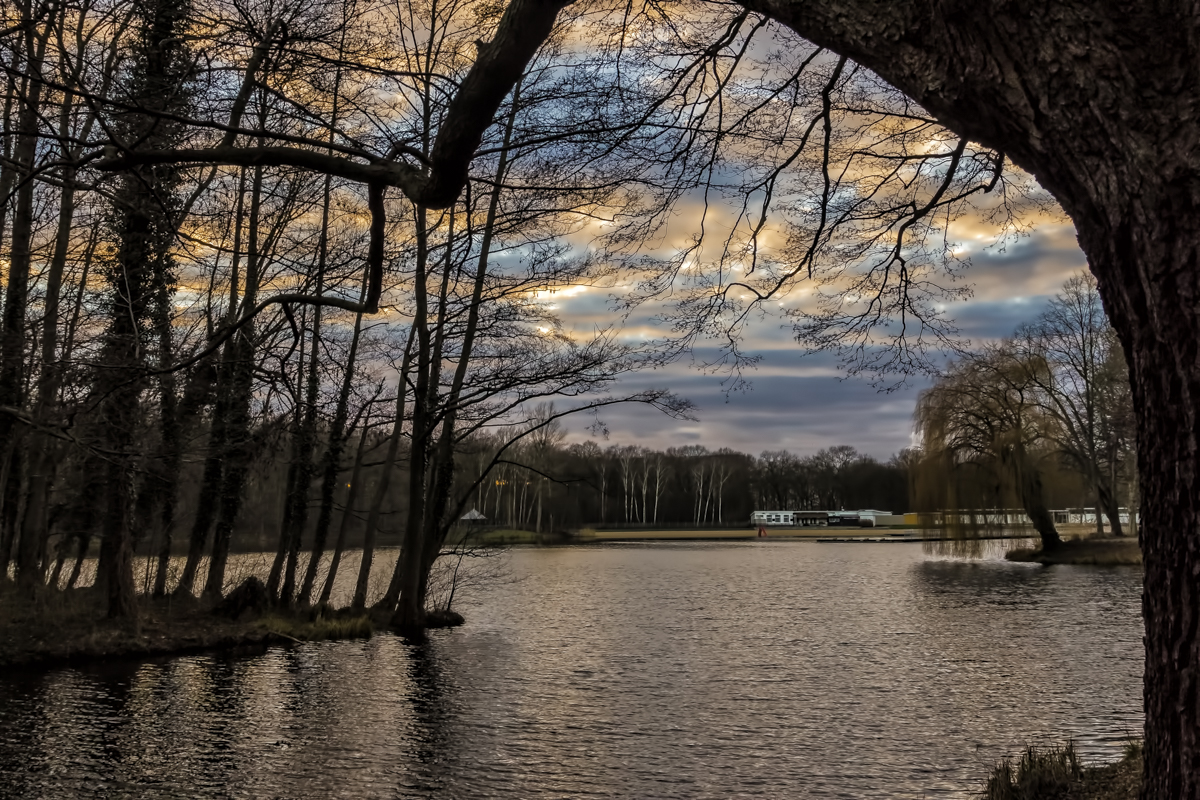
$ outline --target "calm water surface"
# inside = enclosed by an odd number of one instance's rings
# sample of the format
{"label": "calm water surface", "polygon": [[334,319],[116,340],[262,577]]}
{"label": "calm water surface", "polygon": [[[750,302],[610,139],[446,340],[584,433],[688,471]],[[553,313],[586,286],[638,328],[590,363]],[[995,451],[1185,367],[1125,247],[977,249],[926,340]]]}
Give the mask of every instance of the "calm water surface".
{"label": "calm water surface", "polygon": [[365,642],[304,644],[250,657],[203,656],[26,677],[0,675],[0,797],[670,798],[969,797],[993,761],[1029,742],[1076,739],[1086,758],[1111,760],[1141,725],[1140,571],[939,560],[914,545],[747,542],[523,549],[510,554],[512,579],[477,590],[462,600],[467,626],[435,633],[419,646],[387,634]]}

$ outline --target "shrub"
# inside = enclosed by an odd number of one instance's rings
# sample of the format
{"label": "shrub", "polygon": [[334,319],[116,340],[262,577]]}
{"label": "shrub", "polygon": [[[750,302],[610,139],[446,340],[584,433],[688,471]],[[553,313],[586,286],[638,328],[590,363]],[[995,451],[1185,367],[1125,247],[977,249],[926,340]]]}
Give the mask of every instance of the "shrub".
{"label": "shrub", "polygon": [[1039,749],[1033,746],[1027,747],[1014,767],[1011,759],[1006,759],[997,766],[989,778],[983,796],[983,800],[1056,800],[1067,797],[1071,789],[1083,777],[1083,770],[1071,742],[1062,748]]}

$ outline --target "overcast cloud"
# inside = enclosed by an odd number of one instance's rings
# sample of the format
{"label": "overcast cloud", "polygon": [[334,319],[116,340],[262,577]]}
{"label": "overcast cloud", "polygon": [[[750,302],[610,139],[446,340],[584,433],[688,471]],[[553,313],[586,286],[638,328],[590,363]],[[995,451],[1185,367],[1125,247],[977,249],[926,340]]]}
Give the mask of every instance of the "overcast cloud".
{"label": "overcast cloud", "polygon": [[[833,356],[825,353],[804,354],[776,319],[757,323],[746,340],[747,349],[763,357],[758,368],[746,374],[751,383],[749,391],[726,393],[721,375],[704,374],[687,361],[623,380],[620,391],[664,386],[696,403],[698,422],[675,421],[645,407],[630,406],[608,409],[600,416],[610,433],[601,445],[634,443],[656,449],[698,443],[713,449],[727,447],[754,454],[773,449],[787,449],[802,455],[830,445],[846,444],[884,460],[911,443],[913,407],[925,380],[914,380],[909,387],[882,394],[863,379],[843,377]],[[965,335],[975,342],[1008,336],[1019,323],[1034,318],[1070,275],[1086,267],[1069,223],[1049,222],[1000,249],[982,249],[970,253],[972,263],[965,280],[974,288],[974,297],[946,309]],[[580,330],[617,321],[604,292],[591,290],[562,300],[564,323]],[[580,441],[590,436],[586,429],[593,419],[567,420],[571,440]],[[630,320],[625,333],[634,336],[654,330],[646,323]],[[962,237],[968,250],[976,240]]]}

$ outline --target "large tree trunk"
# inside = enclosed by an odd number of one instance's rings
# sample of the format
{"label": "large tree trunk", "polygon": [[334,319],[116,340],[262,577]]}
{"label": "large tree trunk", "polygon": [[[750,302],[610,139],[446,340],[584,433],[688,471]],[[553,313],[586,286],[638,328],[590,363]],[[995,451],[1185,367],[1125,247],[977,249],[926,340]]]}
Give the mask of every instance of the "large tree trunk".
{"label": "large tree trunk", "polygon": [[[1099,224],[1077,216],[1077,226],[1094,271],[1102,277],[1102,290],[1124,344],[1130,366],[1138,428],[1138,468],[1141,479],[1141,524],[1138,532],[1144,560],[1143,614],[1145,626],[1146,661],[1144,673],[1146,798],[1200,798],[1200,490],[1200,435],[1195,414],[1200,400],[1200,238],[1195,179],[1188,185],[1147,175],[1140,186],[1128,187],[1142,196],[1113,204]],[[1124,184],[1124,170],[1109,170],[1109,180],[1114,188]],[[1136,281],[1126,274],[1136,265]]]}

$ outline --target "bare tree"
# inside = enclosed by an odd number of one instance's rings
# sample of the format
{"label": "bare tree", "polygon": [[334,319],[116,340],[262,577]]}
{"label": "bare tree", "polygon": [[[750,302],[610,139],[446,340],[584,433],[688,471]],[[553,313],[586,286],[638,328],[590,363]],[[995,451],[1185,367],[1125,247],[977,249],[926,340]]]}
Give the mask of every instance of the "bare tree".
{"label": "bare tree", "polygon": [[1119,488],[1131,437],[1126,410],[1130,405],[1128,376],[1120,346],[1104,314],[1095,279],[1086,273],[1071,278],[1035,322],[1018,330],[1014,343],[1029,358],[1043,361],[1045,367],[1030,371],[1029,376],[1039,390],[1042,407],[1059,423],[1048,431],[1059,451],[1089,480],[1097,499],[1097,526],[1102,525],[1101,511],[1107,515],[1115,535],[1121,535]]}
{"label": "bare tree", "polygon": [[[1045,501],[1043,486],[1043,460],[1055,454],[1045,443],[1056,422],[1043,411],[1036,380],[1030,376],[1044,368],[1042,362],[1023,359],[1009,344],[990,348],[981,354],[959,360],[932,387],[921,394],[915,414],[918,432],[922,435],[926,455],[951,471],[970,463],[981,469],[992,465],[997,483],[1010,491],[1027,515],[1047,551],[1060,547],[1062,542]],[[950,473],[944,473],[939,478],[946,482]]]}

